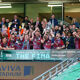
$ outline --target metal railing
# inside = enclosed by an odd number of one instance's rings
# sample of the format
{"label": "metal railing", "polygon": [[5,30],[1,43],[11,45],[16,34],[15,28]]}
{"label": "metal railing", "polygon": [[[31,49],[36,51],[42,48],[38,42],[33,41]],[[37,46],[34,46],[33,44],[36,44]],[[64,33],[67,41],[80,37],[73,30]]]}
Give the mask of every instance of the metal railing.
{"label": "metal railing", "polygon": [[34,80],[51,80],[51,78],[58,75],[58,73],[62,72],[64,69],[68,67],[79,59],[77,58],[80,58],[80,54],[77,54],[73,56],[69,59],[67,59],[58,64],[52,68],[45,72],[39,76],[33,79]]}

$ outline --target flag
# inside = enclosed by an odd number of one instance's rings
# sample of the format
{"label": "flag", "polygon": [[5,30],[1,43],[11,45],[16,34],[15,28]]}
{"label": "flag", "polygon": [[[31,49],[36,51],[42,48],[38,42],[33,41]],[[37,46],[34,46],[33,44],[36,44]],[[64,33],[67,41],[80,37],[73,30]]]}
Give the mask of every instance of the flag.
{"label": "flag", "polygon": [[9,40],[10,37],[10,28],[9,26],[7,30],[8,38]]}
{"label": "flag", "polygon": [[22,23],[21,35],[23,34],[24,28],[25,23]]}
{"label": "flag", "polygon": [[10,37],[10,28],[12,24],[12,23],[11,21],[8,25],[7,33],[8,35],[8,40]]}

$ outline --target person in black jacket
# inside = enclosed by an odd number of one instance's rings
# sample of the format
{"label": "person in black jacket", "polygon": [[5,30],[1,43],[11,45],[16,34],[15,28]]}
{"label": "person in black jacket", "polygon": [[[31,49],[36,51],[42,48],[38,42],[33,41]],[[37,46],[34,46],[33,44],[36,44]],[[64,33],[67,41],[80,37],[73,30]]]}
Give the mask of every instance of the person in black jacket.
{"label": "person in black jacket", "polygon": [[29,26],[31,23],[28,17],[29,16],[25,16],[25,20],[24,18],[23,23],[25,23],[25,28],[28,29],[29,29]]}
{"label": "person in black jacket", "polygon": [[42,23],[41,25],[40,18],[38,16],[35,22],[34,21],[34,26],[39,28],[41,33],[43,32]]}
{"label": "person in black jacket", "polygon": [[11,29],[15,27],[17,31],[19,30],[20,22],[20,21],[17,16],[18,15],[14,15],[14,19],[12,21]]}
{"label": "person in black jacket", "polygon": [[58,25],[58,22],[56,18],[55,20],[55,16],[56,15],[52,14],[51,19],[48,21],[51,22],[52,26],[56,27],[54,26]]}
{"label": "person in black jacket", "polygon": [[66,40],[66,48],[69,49],[75,49],[74,37],[72,36],[71,35],[70,31],[67,35]]}

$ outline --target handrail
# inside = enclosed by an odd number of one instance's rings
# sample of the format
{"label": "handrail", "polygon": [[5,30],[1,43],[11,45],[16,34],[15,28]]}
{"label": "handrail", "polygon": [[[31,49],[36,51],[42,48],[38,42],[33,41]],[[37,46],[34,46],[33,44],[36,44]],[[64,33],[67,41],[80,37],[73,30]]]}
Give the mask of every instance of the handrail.
{"label": "handrail", "polygon": [[[78,60],[78,57],[80,57],[80,54],[75,54],[77,55],[74,55],[70,58],[72,59],[67,59],[58,64],[45,72],[32,80],[48,80],[53,77],[57,75],[57,74],[61,72],[66,68],[70,66],[72,64]],[[52,74],[53,70],[55,70],[54,74]],[[62,68],[59,70],[58,71],[59,68],[58,67]],[[64,67],[64,62],[66,65]],[[47,77],[49,78],[46,78]]]}
{"label": "handrail", "polygon": [[40,77],[44,75],[55,68],[57,68],[55,67],[66,61],[65,59],[64,61],[58,64],[45,72],[36,78],[32,80],[37,80],[38,77]]}

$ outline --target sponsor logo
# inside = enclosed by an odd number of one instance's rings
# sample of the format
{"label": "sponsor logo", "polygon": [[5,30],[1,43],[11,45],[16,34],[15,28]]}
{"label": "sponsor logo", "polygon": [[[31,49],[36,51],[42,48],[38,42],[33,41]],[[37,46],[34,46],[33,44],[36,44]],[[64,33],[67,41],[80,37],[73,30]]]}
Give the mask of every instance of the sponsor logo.
{"label": "sponsor logo", "polygon": [[22,76],[26,76],[31,75],[32,71],[32,66],[26,66],[14,65],[0,65],[0,76],[7,76],[5,77],[12,76],[19,76],[17,77]]}

